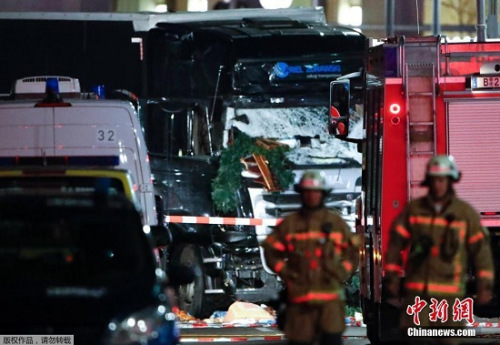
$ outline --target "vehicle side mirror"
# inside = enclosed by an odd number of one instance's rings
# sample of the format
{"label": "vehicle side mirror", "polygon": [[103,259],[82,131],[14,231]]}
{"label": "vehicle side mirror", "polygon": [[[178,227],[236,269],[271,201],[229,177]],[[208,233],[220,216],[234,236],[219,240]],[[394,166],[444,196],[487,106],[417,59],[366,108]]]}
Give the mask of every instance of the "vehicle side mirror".
{"label": "vehicle side mirror", "polygon": [[154,195],[155,199],[155,205],[157,218],[158,224],[163,224],[165,219],[165,217],[163,205],[163,200],[161,195],[156,194]]}
{"label": "vehicle side mirror", "polygon": [[172,241],[172,236],[170,232],[166,226],[162,225],[151,225],[150,228],[151,234],[153,239],[153,243],[155,247],[163,247],[168,245],[173,242]]}
{"label": "vehicle side mirror", "polygon": [[347,138],[349,131],[349,123],[350,101],[350,81],[348,80],[342,80],[332,81],[330,84],[330,113],[328,127],[329,134],[334,135],[338,138]]}

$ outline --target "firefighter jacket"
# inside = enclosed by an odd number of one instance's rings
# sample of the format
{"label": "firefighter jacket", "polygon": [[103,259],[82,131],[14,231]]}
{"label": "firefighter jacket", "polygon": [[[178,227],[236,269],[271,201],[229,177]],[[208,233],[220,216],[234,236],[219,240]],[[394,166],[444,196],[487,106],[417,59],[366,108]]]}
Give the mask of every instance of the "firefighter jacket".
{"label": "firefighter jacket", "polygon": [[341,216],[323,207],[312,211],[302,209],[286,217],[279,225],[266,239],[263,244],[266,261],[269,267],[283,279],[287,287],[288,301],[292,303],[306,303],[319,304],[331,301],[344,299],[344,283],[355,270],[358,264],[358,242]]}
{"label": "firefighter jacket", "polygon": [[491,290],[493,286],[494,271],[488,231],[481,225],[478,213],[467,203],[459,199],[453,193],[440,213],[435,212],[431,199],[427,196],[414,200],[408,203],[399,217],[395,219],[391,229],[389,245],[384,264],[387,279],[395,280],[403,270],[402,250],[409,249],[407,263],[404,268],[404,290],[408,296],[433,297],[452,297],[461,298],[465,295],[467,266],[468,260],[473,264],[476,272],[477,290],[486,289]]}

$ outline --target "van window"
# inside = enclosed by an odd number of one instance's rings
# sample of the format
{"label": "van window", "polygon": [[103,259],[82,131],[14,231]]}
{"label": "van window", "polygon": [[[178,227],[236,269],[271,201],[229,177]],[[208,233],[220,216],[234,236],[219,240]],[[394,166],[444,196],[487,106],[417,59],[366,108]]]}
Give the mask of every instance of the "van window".
{"label": "van window", "polygon": [[27,212],[0,211],[0,279],[7,284],[66,286],[87,286],[91,285],[106,286],[120,284],[124,278],[143,272],[152,272],[151,252],[142,232],[142,227],[139,216],[128,210],[123,211],[110,209],[100,210],[90,208],[82,209],[56,208],[35,210],[31,209]]}
{"label": "van window", "polygon": [[82,193],[93,194],[97,192],[101,192],[107,195],[125,195],[125,190],[122,181],[116,178],[100,177],[52,176],[38,177],[29,176],[31,177],[8,177],[0,178],[0,195],[4,194],[34,192],[47,194],[62,193]]}

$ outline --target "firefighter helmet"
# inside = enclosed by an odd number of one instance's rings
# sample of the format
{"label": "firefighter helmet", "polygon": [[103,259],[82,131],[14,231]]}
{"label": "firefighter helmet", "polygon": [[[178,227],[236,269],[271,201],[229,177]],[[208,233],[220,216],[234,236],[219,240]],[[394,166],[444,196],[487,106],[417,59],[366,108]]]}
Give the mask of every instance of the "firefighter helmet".
{"label": "firefighter helmet", "polygon": [[323,172],[311,170],[303,173],[303,174],[298,184],[295,184],[295,191],[300,192],[304,190],[319,190],[323,191],[327,193],[331,191],[331,188],[327,187],[326,183],[326,179]]}
{"label": "firefighter helmet", "polygon": [[460,173],[454,160],[453,156],[441,155],[436,155],[430,159],[427,165],[426,174],[426,178],[436,176],[448,176],[455,182],[459,181],[460,177]]}

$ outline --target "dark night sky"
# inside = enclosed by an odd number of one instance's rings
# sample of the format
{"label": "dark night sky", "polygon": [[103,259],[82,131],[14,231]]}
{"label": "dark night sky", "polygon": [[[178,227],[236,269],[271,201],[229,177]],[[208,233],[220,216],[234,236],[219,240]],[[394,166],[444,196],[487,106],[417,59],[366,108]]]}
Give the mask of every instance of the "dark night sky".
{"label": "dark night sky", "polygon": [[8,93],[14,80],[23,77],[41,75],[63,75],[79,78],[83,90],[89,90],[93,85],[104,84],[108,90],[120,88],[129,90],[137,94],[141,93],[141,72],[140,49],[139,45],[131,42],[132,37],[139,36],[134,32],[132,22],[106,21],[76,21],[20,20],[0,20],[0,45],[2,49],[0,56],[0,93]]}

